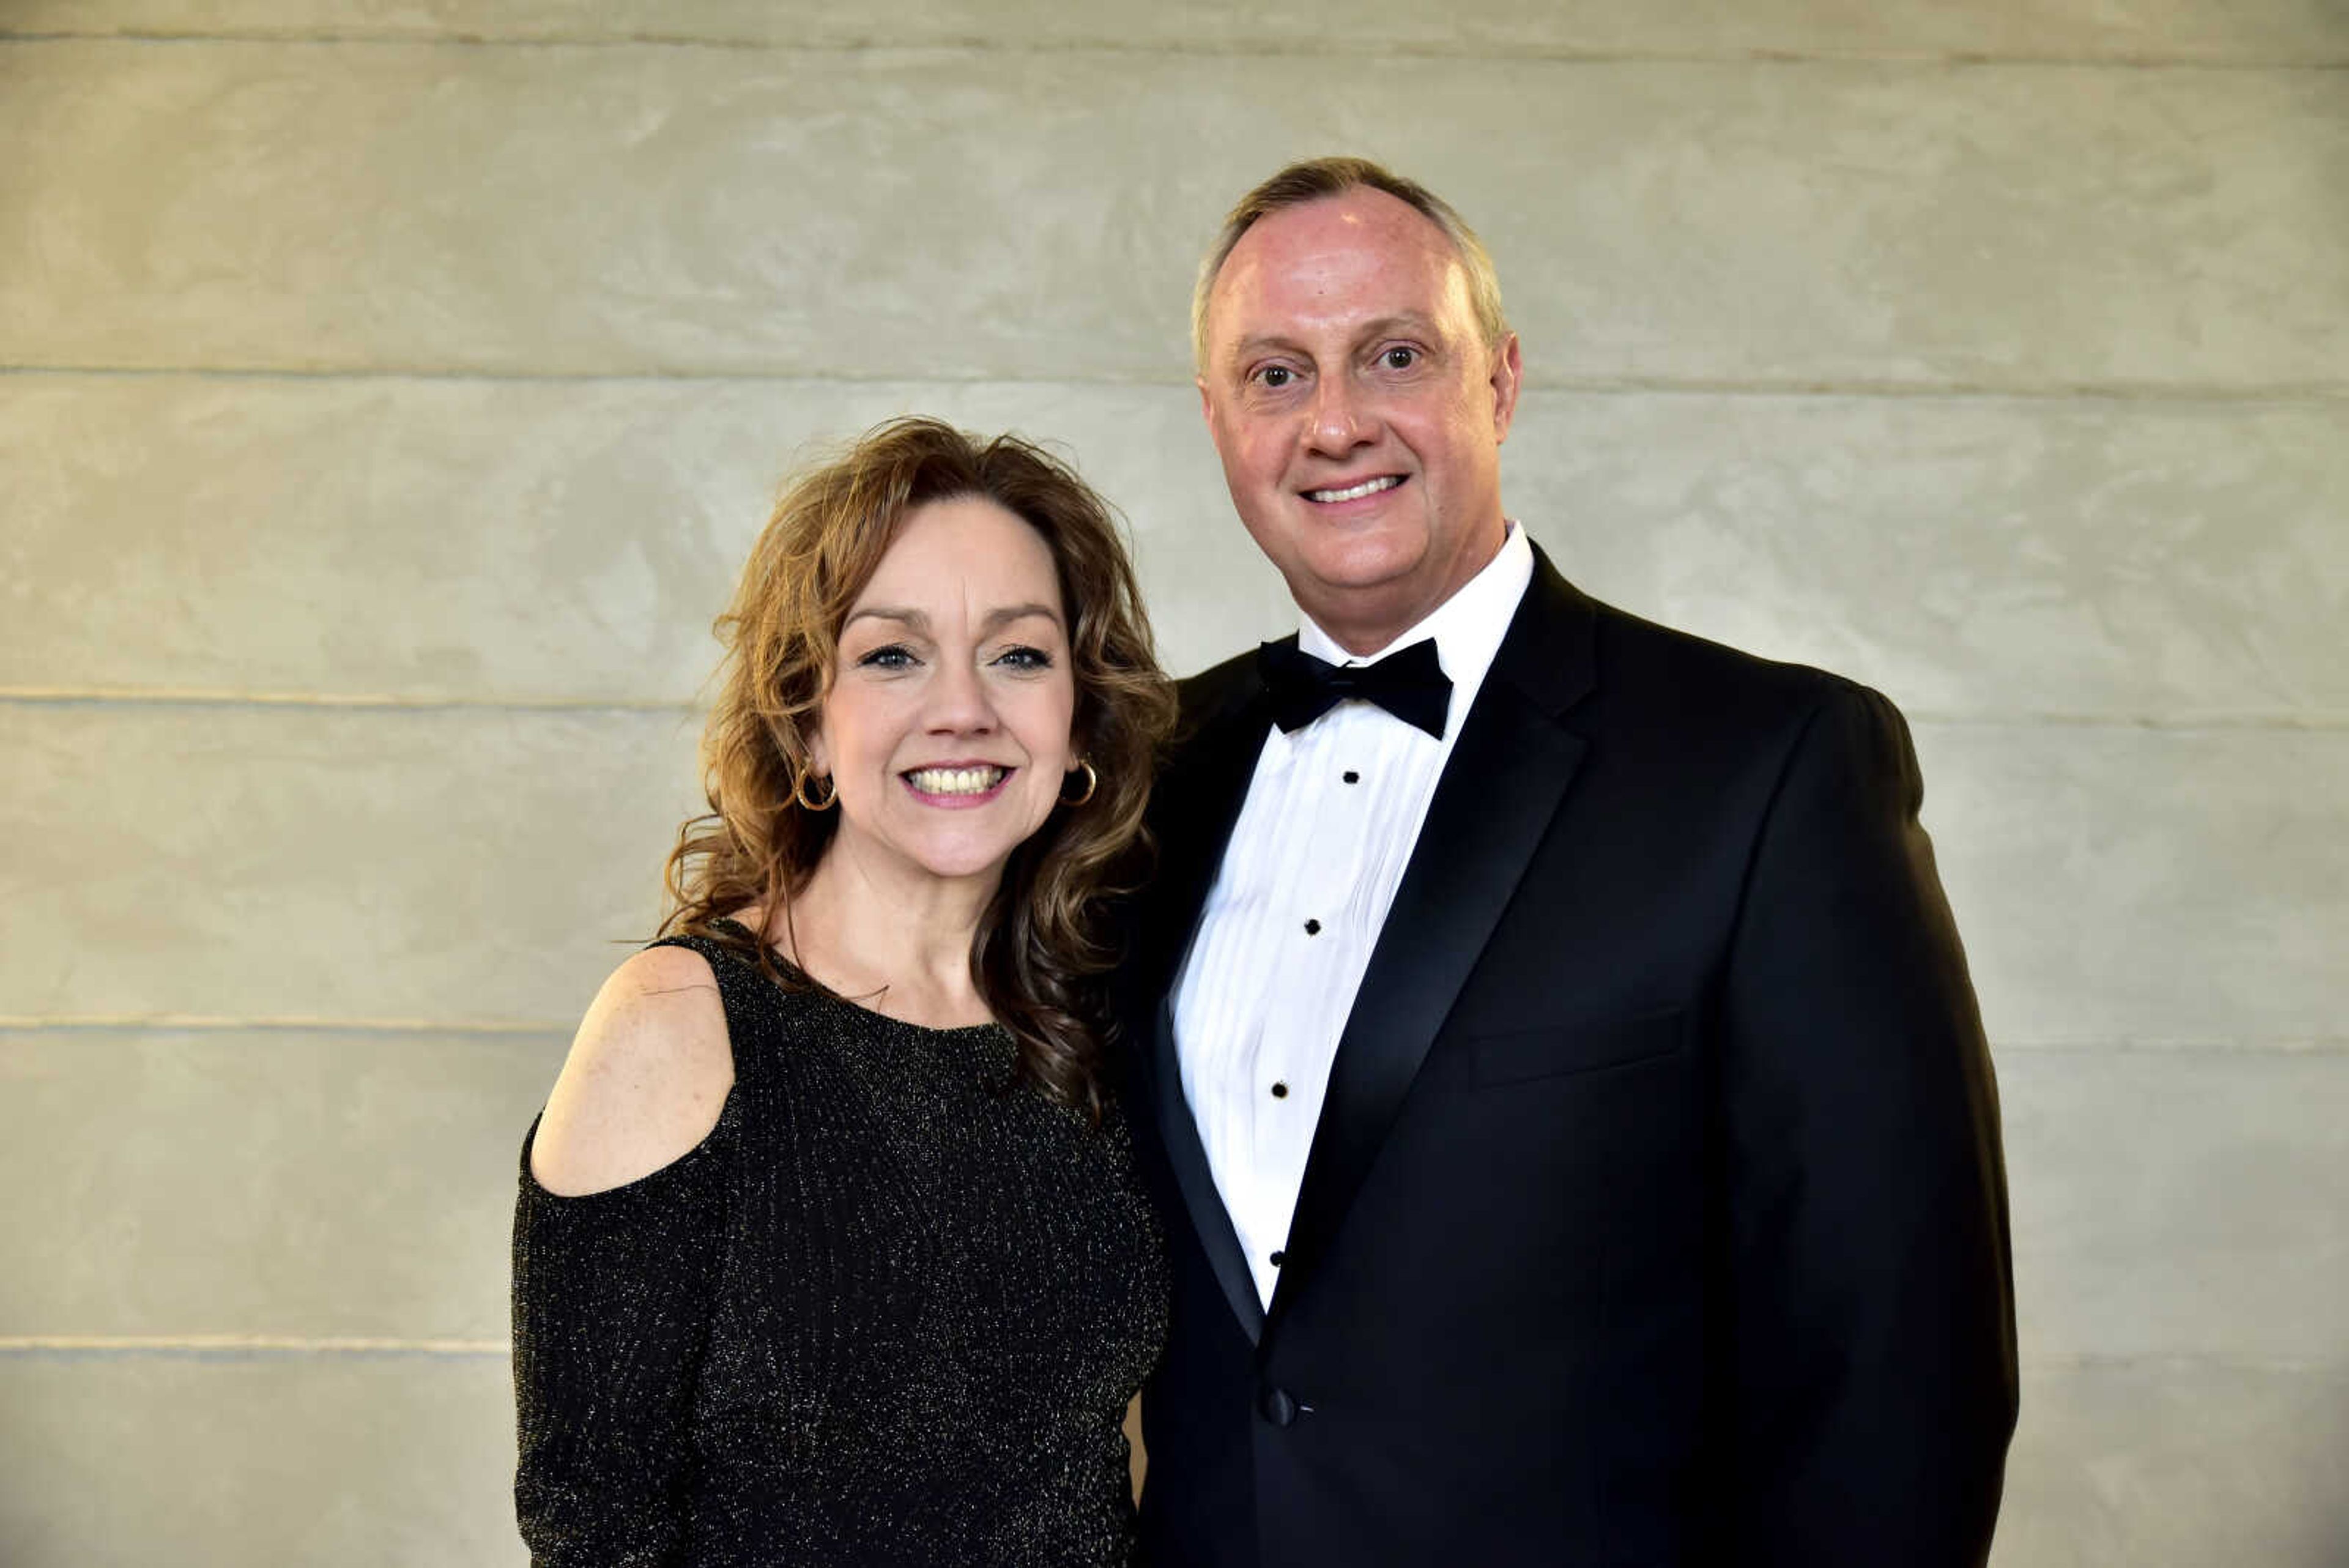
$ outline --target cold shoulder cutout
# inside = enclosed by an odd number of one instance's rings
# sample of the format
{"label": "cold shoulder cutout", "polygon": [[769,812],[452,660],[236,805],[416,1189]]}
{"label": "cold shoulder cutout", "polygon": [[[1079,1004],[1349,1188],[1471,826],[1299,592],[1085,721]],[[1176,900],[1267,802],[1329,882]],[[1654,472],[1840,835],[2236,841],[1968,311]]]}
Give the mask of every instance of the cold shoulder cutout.
{"label": "cold shoulder cutout", "polygon": [[583,1021],[526,1152],[525,1170],[549,1197],[583,1197],[626,1185],[657,1171],[707,1140],[733,1085],[732,1055],[719,982],[707,958],[683,947],[650,947],[632,956],[607,979]]}

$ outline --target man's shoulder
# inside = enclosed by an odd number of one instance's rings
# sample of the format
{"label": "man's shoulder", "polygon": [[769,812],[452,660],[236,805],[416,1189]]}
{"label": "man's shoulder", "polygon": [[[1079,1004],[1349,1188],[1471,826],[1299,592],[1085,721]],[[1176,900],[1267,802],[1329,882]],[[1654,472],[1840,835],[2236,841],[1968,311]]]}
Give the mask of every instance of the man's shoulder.
{"label": "man's shoulder", "polygon": [[1804,663],[1776,659],[1655,621],[1600,601],[1591,600],[1604,674],[1642,681],[1667,682],[1676,687],[1716,688],[1747,700],[1779,701],[1808,706],[1829,695],[1858,689],[1858,683],[1837,672]]}
{"label": "man's shoulder", "polygon": [[1546,624],[1548,635],[1523,639],[1521,646],[1580,671],[1564,681],[1542,675],[1537,664],[1520,666],[1520,683],[1530,696],[1545,686],[1575,694],[1566,705],[1549,707],[1561,723],[1620,756],[1645,755],[1691,766],[1748,767],[1784,757],[1808,734],[1847,731],[1880,736],[1905,734],[1906,722],[1888,698],[1843,674],[1735,647],[1596,599],[1550,570],[1538,572],[1525,608],[1527,619],[1514,634]]}

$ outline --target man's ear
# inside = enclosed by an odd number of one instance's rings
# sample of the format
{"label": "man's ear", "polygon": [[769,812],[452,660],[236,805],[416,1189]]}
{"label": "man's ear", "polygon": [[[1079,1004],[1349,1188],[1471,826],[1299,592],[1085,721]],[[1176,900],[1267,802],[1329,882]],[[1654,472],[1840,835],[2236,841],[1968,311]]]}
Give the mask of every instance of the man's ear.
{"label": "man's ear", "polygon": [[1196,376],[1194,380],[1199,395],[1201,415],[1209,431],[1212,439],[1215,426],[1213,407],[1205,376]]}
{"label": "man's ear", "polygon": [[1490,384],[1495,397],[1495,444],[1506,440],[1512,422],[1522,380],[1521,349],[1517,335],[1511,331],[1495,353]]}

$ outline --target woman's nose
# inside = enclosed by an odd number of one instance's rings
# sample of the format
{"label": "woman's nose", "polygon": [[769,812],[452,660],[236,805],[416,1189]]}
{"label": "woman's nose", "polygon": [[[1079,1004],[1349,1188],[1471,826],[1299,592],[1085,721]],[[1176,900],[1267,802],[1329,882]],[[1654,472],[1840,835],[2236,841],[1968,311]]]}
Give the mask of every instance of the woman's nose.
{"label": "woman's nose", "polygon": [[963,661],[944,660],[928,693],[929,700],[924,718],[930,732],[967,733],[989,732],[996,726],[996,716],[979,672]]}

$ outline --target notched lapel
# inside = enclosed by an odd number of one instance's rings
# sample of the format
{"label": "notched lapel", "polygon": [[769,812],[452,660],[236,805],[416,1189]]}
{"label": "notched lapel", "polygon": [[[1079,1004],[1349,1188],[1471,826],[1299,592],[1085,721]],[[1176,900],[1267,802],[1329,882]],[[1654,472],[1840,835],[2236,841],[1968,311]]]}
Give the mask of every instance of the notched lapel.
{"label": "notched lapel", "polygon": [[1537,550],[1537,573],[1443,774],[1341,1037],[1293,1216],[1267,1332],[1276,1332],[1288,1303],[1314,1273],[1390,1128],[1415,1075],[1562,802],[1588,744],[1558,719],[1591,686],[1593,618],[1589,601],[1561,579]]}

